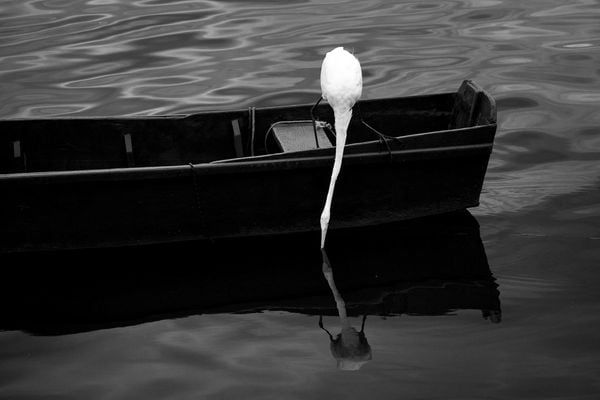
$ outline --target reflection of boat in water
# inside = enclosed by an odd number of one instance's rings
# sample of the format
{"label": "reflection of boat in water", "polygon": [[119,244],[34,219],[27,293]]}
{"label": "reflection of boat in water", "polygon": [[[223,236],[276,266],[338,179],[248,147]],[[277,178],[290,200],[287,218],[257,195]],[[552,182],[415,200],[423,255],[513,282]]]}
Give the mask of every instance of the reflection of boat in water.
{"label": "reflection of boat in water", "polygon": [[[41,334],[54,334],[133,324],[138,322],[205,313],[283,310],[316,315],[338,315],[328,284],[323,278],[317,233],[194,242],[146,247],[3,255],[4,272],[0,297],[1,329],[19,329]],[[476,221],[467,211],[379,226],[334,231],[328,239],[328,254],[335,269],[335,282],[345,299],[348,315],[443,314],[455,309],[480,309],[487,315],[499,316],[499,293],[489,268]]]}

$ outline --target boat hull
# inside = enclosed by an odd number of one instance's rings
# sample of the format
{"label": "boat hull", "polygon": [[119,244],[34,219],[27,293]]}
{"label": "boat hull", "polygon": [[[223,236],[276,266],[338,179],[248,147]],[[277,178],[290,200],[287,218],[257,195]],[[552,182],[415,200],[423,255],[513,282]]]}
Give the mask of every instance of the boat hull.
{"label": "boat hull", "polygon": [[[243,146],[227,134],[233,122],[243,121],[234,131],[247,132],[254,124],[244,112],[206,113],[180,118],[115,120],[109,119],[30,121],[0,121],[9,131],[7,146],[15,151],[0,163],[9,173],[0,174],[0,252],[106,247],[204,239],[288,233],[319,230],[319,217],[325,200],[336,148],[312,148],[290,152],[270,152],[268,148],[268,124],[302,118],[310,107],[304,106],[256,109],[256,130],[262,133],[258,141],[266,143],[259,155],[225,156]],[[365,101],[361,107],[361,114],[370,121],[386,124],[389,140],[382,142],[355,117],[351,124],[341,172],[336,187],[331,212],[330,229],[378,224],[449,212],[477,206],[496,131],[496,112],[493,99],[472,82],[465,81],[457,93]],[[76,166],[76,169],[55,170],[59,164]],[[126,152],[119,148],[119,138],[124,139]],[[52,132],[44,132],[43,126],[52,126]],[[110,135],[115,143],[102,142]],[[112,160],[120,152],[123,160]],[[89,132],[79,130],[89,125]]]}
{"label": "boat hull", "polygon": [[[3,230],[2,249],[11,251],[76,248],[128,245],[208,238],[229,237],[319,230],[319,218],[329,181],[332,159],[326,156],[307,159],[290,159],[240,164],[202,165],[133,170],[104,170],[79,174],[30,174],[22,179],[13,179],[2,183],[5,205],[2,209]],[[332,210],[331,229],[377,224],[458,210],[478,205],[481,190],[491,147],[483,145],[475,148],[393,155],[393,160],[388,153],[357,154],[346,157],[336,188]]]}

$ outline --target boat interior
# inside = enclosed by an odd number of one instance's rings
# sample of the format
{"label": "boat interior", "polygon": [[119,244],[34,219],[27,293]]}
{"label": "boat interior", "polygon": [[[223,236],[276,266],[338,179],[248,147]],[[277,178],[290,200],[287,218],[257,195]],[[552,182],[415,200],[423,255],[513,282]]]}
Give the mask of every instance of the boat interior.
{"label": "boat interior", "polygon": [[[165,166],[210,163],[270,154],[315,150],[335,146],[334,114],[328,104],[321,102],[318,106],[308,105],[249,109],[236,111],[204,112],[187,116],[24,119],[12,119],[0,120],[3,133],[0,143],[0,174],[51,171],[70,171],[98,169]],[[353,108],[353,117],[349,126],[347,144],[351,144],[381,140],[376,131],[390,137],[399,137],[418,133],[442,131],[495,123],[495,105],[490,97],[471,81],[464,81],[458,92],[387,99],[362,100]]]}

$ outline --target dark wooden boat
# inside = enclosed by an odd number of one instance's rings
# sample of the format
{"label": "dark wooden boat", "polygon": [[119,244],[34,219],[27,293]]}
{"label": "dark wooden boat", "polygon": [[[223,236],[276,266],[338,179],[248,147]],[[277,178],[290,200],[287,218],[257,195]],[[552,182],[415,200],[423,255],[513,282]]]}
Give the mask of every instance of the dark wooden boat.
{"label": "dark wooden boat", "polygon": [[[0,247],[3,252],[113,246],[317,230],[333,164],[335,139],[327,124],[334,124],[330,106],[323,104],[316,108],[320,127],[315,133],[311,121],[311,105],[251,109],[165,117],[2,120],[0,140]],[[457,92],[400,98],[363,100],[350,125],[342,172],[337,184],[332,210],[331,228],[368,225],[453,211],[477,205],[496,130],[496,112],[494,100],[473,82],[465,80]],[[369,127],[384,133],[389,139],[382,141]]]}
{"label": "dark wooden boat", "polygon": [[[64,334],[202,314],[255,312],[280,310],[308,315],[337,316],[336,302],[322,271],[323,259],[311,231],[286,235],[245,237],[99,249],[82,249],[61,251],[17,252],[3,255],[4,265],[21,266],[17,268],[5,268],[0,285],[0,330],[22,330],[41,335]],[[469,212],[462,211],[373,226],[333,230],[329,233],[327,251],[336,285],[344,299],[348,316],[377,315],[441,315],[464,309],[479,310],[483,317],[498,323],[502,314],[498,286],[490,269],[477,222]]]}

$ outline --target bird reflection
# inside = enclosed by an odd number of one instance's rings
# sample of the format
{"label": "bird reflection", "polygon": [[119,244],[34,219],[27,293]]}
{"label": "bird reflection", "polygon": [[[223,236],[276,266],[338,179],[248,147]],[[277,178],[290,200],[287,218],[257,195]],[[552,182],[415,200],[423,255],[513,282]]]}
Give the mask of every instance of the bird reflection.
{"label": "bird reflection", "polygon": [[333,356],[337,361],[337,367],[342,370],[358,370],[367,362],[372,359],[372,355],[371,348],[364,333],[364,328],[367,315],[363,315],[360,332],[353,327],[348,320],[345,303],[335,284],[331,264],[324,249],[321,249],[322,255],[322,268],[323,274],[331,290],[334,297],[340,321],[341,328],[341,332],[334,337],[323,325],[323,316],[319,317],[319,327],[327,333],[330,339],[330,349]]}
{"label": "bird reflection", "polygon": [[493,323],[500,323],[502,319],[502,312],[499,308],[497,309],[488,309],[482,310],[482,317],[486,320],[488,320]]}

